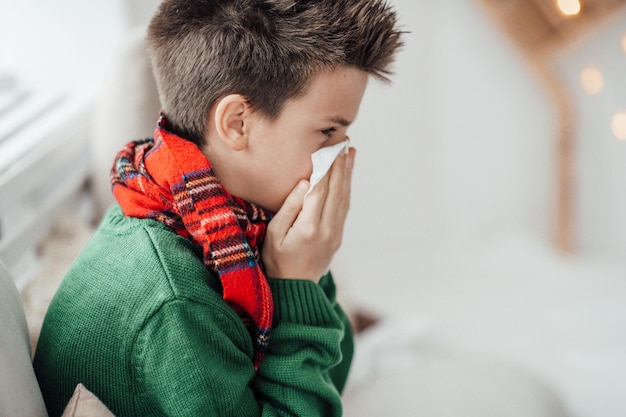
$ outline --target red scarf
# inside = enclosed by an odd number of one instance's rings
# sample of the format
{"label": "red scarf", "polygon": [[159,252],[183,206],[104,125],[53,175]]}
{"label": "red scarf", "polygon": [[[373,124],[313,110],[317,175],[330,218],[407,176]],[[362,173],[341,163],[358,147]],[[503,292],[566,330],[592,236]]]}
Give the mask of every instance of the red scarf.
{"label": "red scarf", "polygon": [[117,154],[111,173],[113,192],[125,215],[132,217],[156,219],[171,228],[178,234],[190,239],[203,250],[203,261],[207,268],[219,276],[223,289],[223,297],[238,313],[251,333],[254,341],[254,365],[256,370],[268,345],[273,315],[273,298],[262,267],[259,251],[270,216],[260,208],[229,194],[223,187],[214,173],[208,160],[195,144],[166,131],[162,116],[153,138],[131,142]]}

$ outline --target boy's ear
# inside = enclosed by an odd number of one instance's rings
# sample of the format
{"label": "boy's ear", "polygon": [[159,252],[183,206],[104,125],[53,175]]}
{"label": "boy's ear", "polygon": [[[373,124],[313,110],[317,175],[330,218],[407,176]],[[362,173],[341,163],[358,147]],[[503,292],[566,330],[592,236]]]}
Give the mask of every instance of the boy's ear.
{"label": "boy's ear", "polygon": [[245,126],[246,119],[250,110],[249,105],[246,98],[239,94],[230,94],[219,100],[217,104],[214,116],[215,128],[221,140],[231,149],[237,151],[244,150],[247,146],[247,138]]}

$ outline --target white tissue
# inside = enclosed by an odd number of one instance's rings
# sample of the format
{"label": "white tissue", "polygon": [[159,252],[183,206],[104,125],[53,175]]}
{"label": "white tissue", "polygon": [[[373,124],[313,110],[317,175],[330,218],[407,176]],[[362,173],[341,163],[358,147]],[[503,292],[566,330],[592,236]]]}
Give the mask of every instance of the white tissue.
{"label": "white tissue", "polygon": [[309,178],[310,186],[307,195],[311,192],[314,187],[326,174],[337,157],[338,157],[342,150],[347,154],[349,149],[349,140],[344,141],[334,145],[325,147],[320,149],[311,155],[313,167],[312,173],[310,179]]}

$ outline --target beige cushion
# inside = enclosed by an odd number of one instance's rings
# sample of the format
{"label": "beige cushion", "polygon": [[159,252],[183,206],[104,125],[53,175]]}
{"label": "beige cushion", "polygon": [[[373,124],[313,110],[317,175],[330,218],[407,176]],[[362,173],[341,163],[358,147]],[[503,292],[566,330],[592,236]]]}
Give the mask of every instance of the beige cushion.
{"label": "beige cushion", "polygon": [[44,404],[34,372],[32,365],[28,332],[26,320],[20,297],[16,287],[4,264],[0,260],[0,416],[30,416],[34,417],[47,416]]}
{"label": "beige cushion", "polygon": [[61,417],[114,417],[110,410],[91,392],[82,384],[78,384]]}

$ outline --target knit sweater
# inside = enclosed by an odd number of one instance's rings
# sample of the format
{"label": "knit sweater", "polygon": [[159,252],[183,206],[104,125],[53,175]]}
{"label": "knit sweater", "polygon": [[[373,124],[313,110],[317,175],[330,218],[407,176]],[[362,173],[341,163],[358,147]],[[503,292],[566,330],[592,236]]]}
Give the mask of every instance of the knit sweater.
{"label": "knit sweater", "polygon": [[310,281],[268,278],[275,304],[274,326],[269,347],[258,371],[254,372],[252,339],[241,319],[222,297],[219,279],[204,267],[199,248],[158,221],[125,217],[117,205],[110,211],[66,276],[54,297],[45,318],[35,355],[34,366],[50,416],[60,416],[78,382],[82,383],[97,396],[118,416],[338,416],[342,414],[340,394],[345,384],[353,350],[353,338],[347,317],[336,302],[334,283],[329,272],[318,284]]}

